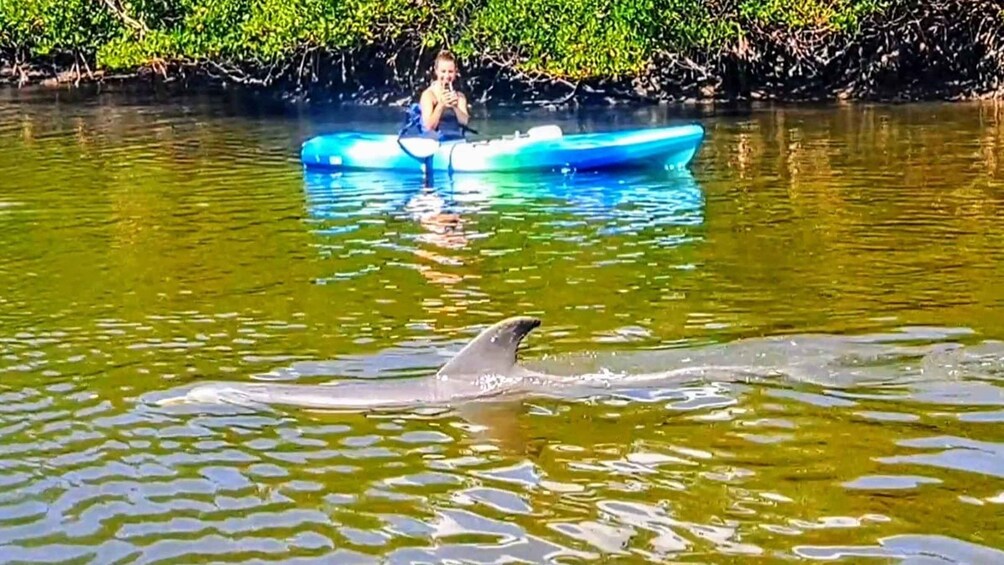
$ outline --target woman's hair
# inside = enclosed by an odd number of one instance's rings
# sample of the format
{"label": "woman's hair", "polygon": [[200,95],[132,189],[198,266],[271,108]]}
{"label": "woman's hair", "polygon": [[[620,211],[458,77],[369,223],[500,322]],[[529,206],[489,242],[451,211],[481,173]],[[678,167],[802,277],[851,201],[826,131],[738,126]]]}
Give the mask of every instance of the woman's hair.
{"label": "woman's hair", "polygon": [[434,65],[441,61],[446,61],[456,63],[456,58],[454,54],[449,50],[443,49],[437,55],[434,61]]}

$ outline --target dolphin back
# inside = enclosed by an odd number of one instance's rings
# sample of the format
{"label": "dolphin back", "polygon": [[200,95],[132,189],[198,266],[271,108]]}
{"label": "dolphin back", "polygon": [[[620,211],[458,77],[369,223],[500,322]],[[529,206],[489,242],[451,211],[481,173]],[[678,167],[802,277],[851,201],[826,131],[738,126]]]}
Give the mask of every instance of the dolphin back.
{"label": "dolphin back", "polygon": [[476,376],[488,374],[507,375],[513,371],[517,362],[517,351],[521,342],[530,332],[542,324],[539,318],[525,316],[515,316],[501,321],[484,330],[438,371],[437,376],[441,377],[460,376]]}

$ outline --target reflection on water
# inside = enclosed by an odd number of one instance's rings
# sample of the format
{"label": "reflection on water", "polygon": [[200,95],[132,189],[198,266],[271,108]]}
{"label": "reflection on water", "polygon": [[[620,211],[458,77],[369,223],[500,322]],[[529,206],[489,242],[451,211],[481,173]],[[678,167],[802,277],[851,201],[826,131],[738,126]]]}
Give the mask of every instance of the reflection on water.
{"label": "reflection on water", "polygon": [[[466,254],[449,252],[467,249],[473,240],[491,240],[491,228],[479,229],[494,218],[524,214],[529,210],[547,210],[547,216],[533,218],[533,223],[518,230],[528,237],[583,245],[610,235],[636,235],[644,231],[655,232],[647,244],[662,246],[676,246],[701,238],[694,228],[703,223],[704,205],[701,189],[690,171],[651,173],[602,173],[470,174],[447,176],[427,184],[418,173],[412,176],[379,172],[305,173],[305,189],[310,217],[317,224],[314,233],[332,237],[322,245],[323,254],[359,246],[355,233],[372,223],[382,224],[389,221],[413,223],[367,244],[397,251],[407,250],[422,262],[412,265],[433,283],[458,284],[465,278],[440,267],[464,267]],[[372,264],[352,273],[340,273],[335,279],[375,272],[379,268]],[[520,248],[510,248],[500,253],[523,253]],[[392,241],[388,235],[401,235]]]}
{"label": "reflection on water", "polygon": [[581,222],[616,221],[620,223],[611,233],[630,232],[661,225],[701,225],[704,213],[703,193],[691,171],[546,173],[500,174],[468,174],[445,177],[434,183],[425,183],[420,176],[396,175],[379,172],[328,173],[304,172],[308,208],[315,219],[345,221],[346,226],[324,227],[324,233],[338,233],[358,228],[350,220],[409,212],[419,221],[431,221],[450,213],[454,216],[496,214],[515,208],[544,207],[556,216],[577,216]]}
{"label": "reflection on water", "polygon": [[[294,159],[299,142],[334,123],[371,130],[388,124],[357,112],[269,117],[199,99],[167,103],[111,95],[71,102],[5,90],[0,95],[0,467],[0,562],[339,562],[652,560],[815,560],[992,563],[1002,561],[1004,373],[1002,175],[1004,128],[1000,107],[992,104],[778,109],[704,116],[708,136],[691,174],[455,176],[426,187],[418,176],[304,174]],[[512,313],[538,314],[544,322],[523,351],[527,365],[595,380],[647,377],[615,392],[524,399],[448,410],[427,407],[367,414],[275,407],[166,410],[141,402],[146,395],[207,380],[320,383],[343,378],[384,379],[429,374],[484,326]],[[500,117],[481,131],[512,131],[544,118],[572,131],[672,121],[662,109]]]}

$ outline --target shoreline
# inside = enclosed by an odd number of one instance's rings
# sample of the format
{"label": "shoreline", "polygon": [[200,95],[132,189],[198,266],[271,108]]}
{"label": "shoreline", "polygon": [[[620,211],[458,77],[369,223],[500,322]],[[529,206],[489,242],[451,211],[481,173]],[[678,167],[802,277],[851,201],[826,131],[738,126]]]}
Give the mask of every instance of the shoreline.
{"label": "shoreline", "polygon": [[[497,34],[481,38],[458,57],[462,77],[458,85],[474,105],[492,107],[599,107],[677,104],[808,103],[893,103],[1004,100],[1004,7],[997,0],[895,0],[882,9],[871,7],[848,29],[835,28],[833,23],[793,24],[723,12],[716,21],[710,11],[698,27],[712,23],[734,25],[741,31],[710,43],[692,39],[672,44],[672,26],[647,30],[645,53],[619,66],[616,44],[604,45],[579,70],[548,66],[570,55],[561,51],[528,60],[525,45]],[[431,77],[428,69],[437,48],[424,46],[420,29],[332,49],[289,36],[280,48],[266,57],[241,43],[229,46],[241,55],[207,54],[196,49],[176,51],[151,44],[132,59],[115,59],[95,46],[42,53],[32,51],[31,42],[0,44],[0,86],[67,90],[112,88],[198,94],[237,91],[282,104],[341,104],[357,106],[400,106],[415,98]],[[145,31],[151,37],[168,42],[167,30]],[[125,42],[117,47],[140,49],[141,44]]]}
{"label": "shoreline", "polygon": [[[236,0],[220,0],[219,11],[200,2],[167,14],[151,6],[69,0],[65,9],[35,14],[0,10],[0,23],[11,27],[0,39],[0,84],[62,88],[90,85],[186,92],[242,91],[283,103],[345,103],[353,105],[400,105],[415,97],[430,79],[431,62],[439,48],[450,47],[457,55],[461,72],[460,87],[475,105],[541,107],[770,102],[900,102],[1004,99],[1004,9],[999,0],[810,0],[783,4],[767,0],[645,6],[641,11],[604,13],[601,25],[591,8],[545,0],[539,7],[559,19],[553,25],[535,26],[522,2],[489,9],[473,5],[458,22],[457,37],[440,38],[444,5],[434,2],[389,8],[379,0],[362,0],[372,10],[348,21],[337,5],[272,1],[289,9],[279,21],[269,9],[242,15]],[[276,29],[268,42],[261,42],[261,29]],[[582,33],[598,34],[594,41],[582,43]]]}
{"label": "shoreline", "polygon": [[[806,87],[807,94],[793,94],[782,89],[753,89],[747,92],[726,91],[697,84],[641,93],[625,84],[601,85],[586,83],[570,86],[562,81],[548,82],[542,86],[525,84],[510,79],[505,85],[503,96],[475,97],[472,103],[489,107],[547,108],[733,104],[758,103],[803,104],[965,102],[1004,100],[1004,86],[981,88],[948,83],[876,92],[854,93],[835,88]],[[130,72],[78,71],[56,67],[30,66],[23,75],[13,72],[10,65],[2,64],[0,68],[0,88],[10,90],[58,91],[76,93],[107,89],[150,93],[161,92],[171,95],[213,95],[235,92],[265,98],[277,103],[361,106],[402,106],[415,98],[412,90],[396,85],[382,85],[349,87],[330,85],[303,89],[298,85],[279,82],[267,85],[251,85],[211,76],[197,68],[184,75],[158,74],[146,68]],[[485,80],[477,76],[465,90],[476,93],[485,93]]]}

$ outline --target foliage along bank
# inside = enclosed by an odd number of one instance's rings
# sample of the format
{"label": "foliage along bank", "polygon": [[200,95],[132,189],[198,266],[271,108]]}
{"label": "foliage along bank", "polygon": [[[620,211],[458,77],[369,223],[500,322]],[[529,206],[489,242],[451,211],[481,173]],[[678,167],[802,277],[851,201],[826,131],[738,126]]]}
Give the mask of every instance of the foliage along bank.
{"label": "foliage along bank", "polygon": [[186,85],[237,84],[298,96],[380,101],[411,95],[429,79],[428,69],[435,52],[446,47],[460,55],[466,86],[482,101],[648,101],[690,99],[964,98],[1004,96],[1004,9],[998,0],[547,0],[0,0],[0,76],[11,83],[58,83],[147,77]]}

